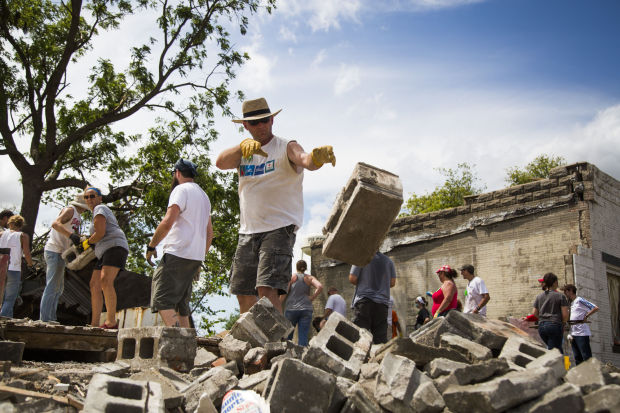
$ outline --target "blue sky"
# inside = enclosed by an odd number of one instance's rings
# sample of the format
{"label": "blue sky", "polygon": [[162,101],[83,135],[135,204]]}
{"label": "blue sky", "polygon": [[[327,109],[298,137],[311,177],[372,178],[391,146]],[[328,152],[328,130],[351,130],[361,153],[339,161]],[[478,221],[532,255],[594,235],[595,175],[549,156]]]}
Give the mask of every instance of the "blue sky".
{"label": "blue sky", "polygon": [[[298,233],[297,258],[304,238],[320,232],[337,194],[347,180],[356,162],[365,162],[400,175],[406,195],[426,193],[444,181],[436,168],[454,168],[459,162],[470,162],[488,191],[503,188],[507,167],[523,166],[542,153],[564,156],[568,162],[588,161],[620,180],[620,1],[580,0],[285,0],[271,16],[261,12],[251,20],[247,36],[234,35],[235,46],[249,53],[252,59],[239,71],[232,87],[242,89],[248,98],[265,96],[273,110],[284,109],[275,119],[274,132],[281,137],[298,140],[306,149],[325,144],[333,145],[338,164],[305,174],[305,223]],[[117,44],[137,42],[150,33],[149,20],[142,15],[123,23],[118,33],[99,39],[88,59],[102,56],[124,61]],[[0,182],[6,190],[0,199],[2,207],[21,203],[21,189],[14,185],[17,175],[7,159],[0,164]],[[213,158],[224,148],[237,144],[247,135],[227,118],[215,120],[221,138],[212,145]],[[144,131],[153,115],[145,112],[116,126],[129,131]],[[41,208],[40,227],[51,224],[56,208]],[[216,299],[213,304],[230,310],[236,301]],[[240,113],[240,103],[233,103],[234,112]]]}

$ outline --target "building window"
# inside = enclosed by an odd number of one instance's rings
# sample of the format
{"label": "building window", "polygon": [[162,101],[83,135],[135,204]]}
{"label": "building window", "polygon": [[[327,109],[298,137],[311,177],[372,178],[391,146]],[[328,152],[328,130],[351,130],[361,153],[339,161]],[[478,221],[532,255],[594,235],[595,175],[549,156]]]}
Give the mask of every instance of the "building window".
{"label": "building window", "polygon": [[620,273],[612,272],[608,266],[607,276],[610,307],[613,342],[613,353],[620,353]]}

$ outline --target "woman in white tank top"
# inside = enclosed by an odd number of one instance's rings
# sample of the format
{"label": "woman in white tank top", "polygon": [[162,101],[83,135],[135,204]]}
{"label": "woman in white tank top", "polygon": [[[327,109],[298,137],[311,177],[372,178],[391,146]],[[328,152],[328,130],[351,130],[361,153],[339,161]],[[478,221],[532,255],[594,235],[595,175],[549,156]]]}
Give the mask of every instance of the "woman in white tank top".
{"label": "woman in white tank top", "polygon": [[[21,231],[25,221],[21,215],[13,215],[8,221],[9,230],[4,231],[0,237],[0,248],[10,248],[10,254],[9,265],[4,290],[2,306],[0,310],[0,316],[9,317],[13,317],[13,308],[21,287],[21,277],[22,255],[25,256],[28,266],[32,266],[33,264],[30,252],[29,239],[28,235]],[[5,281],[1,279],[0,284]]]}

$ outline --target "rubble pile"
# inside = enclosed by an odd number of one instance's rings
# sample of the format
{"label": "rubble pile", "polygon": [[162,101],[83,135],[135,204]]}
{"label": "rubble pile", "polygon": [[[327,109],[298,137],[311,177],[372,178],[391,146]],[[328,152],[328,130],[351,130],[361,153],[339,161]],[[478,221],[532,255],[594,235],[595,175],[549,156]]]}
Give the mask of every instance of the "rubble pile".
{"label": "rubble pile", "polygon": [[620,412],[620,370],[593,358],[566,372],[563,356],[556,350],[548,351],[525,333],[508,323],[453,311],[448,316],[435,319],[406,338],[396,338],[383,345],[372,345],[372,335],[336,313],[332,313],[324,328],[311,340],[308,349],[283,340],[292,330],[290,323],[264,298],[238,320],[228,335],[219,342],[219,353],[197,348],[193,330],[162,327],[151,327],[119,330],[117,361],[96,365],[65,366],[51,372],[26,361],[26,367],[16,367],[5,361],[0,389],[0,412],[48,411],[121,412],[185,412],[211,413],[219,411],[225,394],[232,390],[251,390],[261,395],[274,412],[325,412],[330,413],[421,412],[452,413],[493,412],[529,413],[564,411],[569,412]]}

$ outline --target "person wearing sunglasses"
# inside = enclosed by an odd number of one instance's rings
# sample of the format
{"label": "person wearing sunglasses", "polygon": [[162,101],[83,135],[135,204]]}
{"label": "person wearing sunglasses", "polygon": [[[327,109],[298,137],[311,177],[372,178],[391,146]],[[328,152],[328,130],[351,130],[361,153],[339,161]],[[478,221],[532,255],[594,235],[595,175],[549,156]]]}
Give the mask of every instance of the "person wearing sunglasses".
{"label": "person wearing sunglasses", "polygon": [[94,247],[95,255],[97,259],[90,281],[92,312],[91,326],[100,326],[100,317],[103,305],[102,294],[106,305],[106,319],[102,327],[106,329],[115,329],[119,327],[115,317],[116,313],[117,298],[114,286],[114,280],[120,271],[125,265],[129,249],[128,243],[124,233],[118,224],[117,220],[110,208],[102,204],[102,194],[99,188],[93,187],[87,187],[84,194],[85,201],[93,216],[93,221],[90,228],[91,235],[81,244],[83,250]]}
{"label": "person wearing sunglasses", "polygon": [[237,169],[239,177],[240,223],[238,246],[233,261],[230,282],[230,292],[238,297],[241,313],[246,312],[259,298],[267,297],[277,310],[282,311],[279,294],[285,294],[292,274],[292,251],[297,231],[303,223],[303,171],[320,169],[326,162],[335,166],[336,160],[332,146],[316,147],[308,154],[298,142],[275,136],[272,131],[275,116],[282,110],[272,112],[264,98],[244,101],[242,105],[243,118],[232,121],[242,124],[252,137],[243,140],[240,144],[224,150],[217,156],[216,165],[221,170]]}

